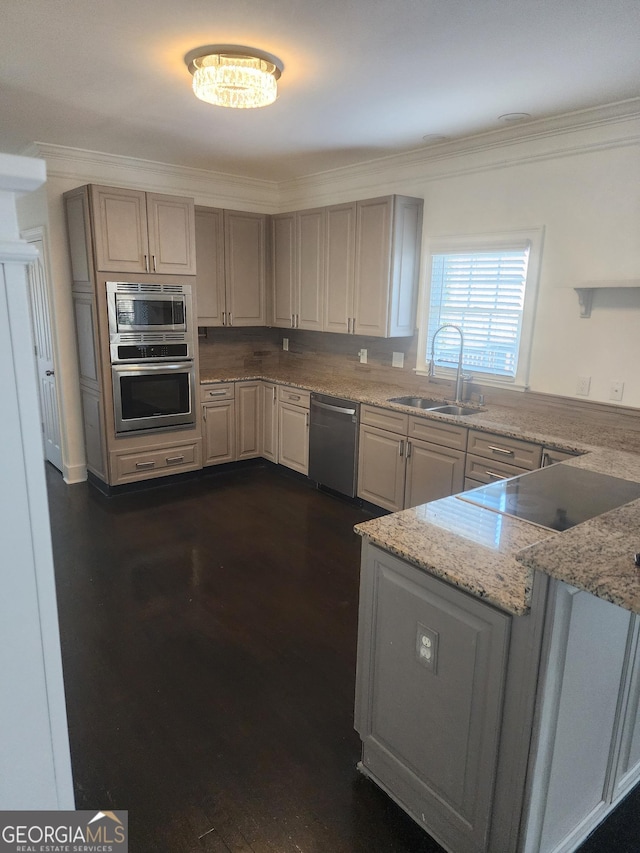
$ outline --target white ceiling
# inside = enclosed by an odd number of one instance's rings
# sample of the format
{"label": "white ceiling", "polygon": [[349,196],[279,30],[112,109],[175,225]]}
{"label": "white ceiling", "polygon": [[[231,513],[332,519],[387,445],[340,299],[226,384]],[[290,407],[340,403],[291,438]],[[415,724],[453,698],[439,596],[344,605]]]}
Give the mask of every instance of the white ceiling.
{"label": "white ceiling", "polygon": [[[228,0],[224,3],[208,0],[3,0],[0,20],[0,152],[21,153],[30,142],[38,141],[272,180],[283,180],[421,147],[427,133],[456,138],[501,127],[501,114],[525,111],[536,119],[640,96],[640,0]],[[210,43],[247,44],[276,55],[284,64],[277,103],[261,110],[226,110],[199,102],[190,91],[191,78],[182,57],[193,48]]]}

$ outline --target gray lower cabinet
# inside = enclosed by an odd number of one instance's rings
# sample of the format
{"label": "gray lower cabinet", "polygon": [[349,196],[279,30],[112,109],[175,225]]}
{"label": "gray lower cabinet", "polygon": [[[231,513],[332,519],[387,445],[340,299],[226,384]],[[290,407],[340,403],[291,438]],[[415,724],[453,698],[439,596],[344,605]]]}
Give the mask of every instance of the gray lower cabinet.
{"label": "gray lower cabinet", "polygon": [[356,706],[356,727],[363,741],[362,768],[440,842],[457,853],[485,851],[491,816],[511,617],[473,597],[372,546],[366,547],[362,564]]}
{"label": "gray lower cabinet", "polygon": [[530,614],[514,617],[363,540],[361,576],[355,726],[362,738],[362,771],[388,793],[446,849],[455,853],[572,853],[640,779],[640,617],[564,583],[535,574]]}

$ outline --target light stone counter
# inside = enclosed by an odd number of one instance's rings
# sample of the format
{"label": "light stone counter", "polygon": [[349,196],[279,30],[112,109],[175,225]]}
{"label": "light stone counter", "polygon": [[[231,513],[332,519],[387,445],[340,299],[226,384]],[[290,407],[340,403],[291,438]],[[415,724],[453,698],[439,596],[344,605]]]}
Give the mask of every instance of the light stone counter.
{"label": "light stone counter", "polygon": [[[362,523],[356,527],[356,532],[380,547],[515,615],[526,613],[530,606],[533,571],[537,570],[640,614],[640,571],[634,566],[633,554],[640,549],[640,500],[559,533],[502,515],[452,497]],[[605,425],[597,418],[577,417],[527,408],[524,394],[521,407],[489,405],[480,413],[465,418],[438,414],[387,402],[389,398],[408,394],[407,387],[377,384],[331,374],[294,368],[270,370],[268,374],[222,371],[201,376],[202,383],[254,380],[266,380],[405,412],[420,417],[444,420],[484,431],[532,441],[546,446],[584,453],[580,457],[561,463],[640,482],[640,431]]]}
{"label": "light stone counter", "polygon": [[532,571],[514,559],[515,553],[549,536],[554,542],[558,535],[532,524],[484,509],[453,496],[359,524],[355,528],[356,532],[381,548],[444,580],[515,615],[523,615],[529,611],[532,583]]}
{"label": "light stone counter", "polygon": [[[547,447],[584,453],[596,447],[600,447],[640,454],[640,431],[619,426],[604,425],[599,419],[564,415],[554,410],[540,410],[527,407],[526,394],[518,395],[519,406],[501,406],[492,404],[484,407],[478,414],[460,417],[435,413],[388,402],[389,398],[414,393],[405,386],[375,383],[316,370],[294,368],[289,369],[277,368],[264,373],[244,372],[240,370],[225,370],[201,373],[201,382],[205,384],[221,382],[261,380],[285,384],[358,402],[387,408],[430,419],[443,420],[476,429],[539,443]],[[443,397],[441,402],[452,402]]]}

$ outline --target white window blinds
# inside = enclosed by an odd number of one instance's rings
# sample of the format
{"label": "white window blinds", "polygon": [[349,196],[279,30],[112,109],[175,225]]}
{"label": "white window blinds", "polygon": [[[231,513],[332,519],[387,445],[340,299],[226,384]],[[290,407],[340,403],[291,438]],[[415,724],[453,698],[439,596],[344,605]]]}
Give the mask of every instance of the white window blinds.
{"label": "white window blinds", "polygon": [[[431,287],[426,359],[430,359],[433,336],[439,326],[445,323],[455,324],[462,329],[464,336],[464,368],[471,372],[485,373],[507,378],[515,378],[517,373],[529,255],[529,245],[501,250],[444,253],[432,255]],[[435,354],[435,366],[457,367],[460,339],[455,329],[445,329],[436,337]]]}

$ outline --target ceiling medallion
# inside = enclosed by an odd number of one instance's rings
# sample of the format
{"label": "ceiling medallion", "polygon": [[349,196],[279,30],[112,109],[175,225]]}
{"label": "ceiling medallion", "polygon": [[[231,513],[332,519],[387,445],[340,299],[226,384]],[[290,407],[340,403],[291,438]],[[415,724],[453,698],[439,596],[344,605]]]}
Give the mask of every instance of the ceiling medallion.
{"label": "ceiling medallion", "polygon": [[242,109],[263,107],[274,102],[277,96],[277,81],[280,77],[283,65],[276,57],[253,48],[234,45],[208,45],[190,51],[185,57],[185,61],[193,77],[193,90],[196,97],[208,103],[219,106]]}

